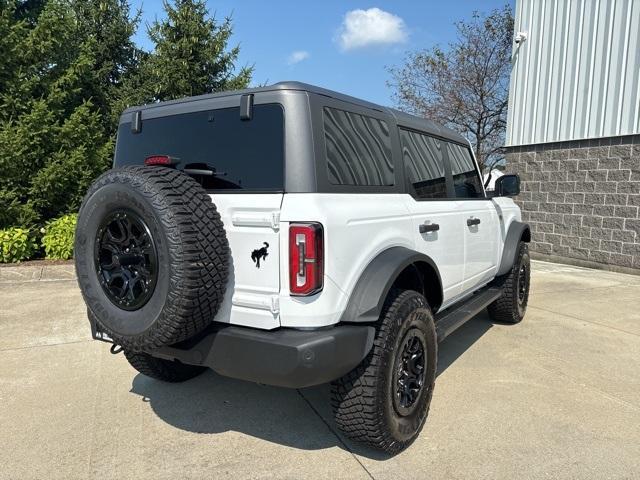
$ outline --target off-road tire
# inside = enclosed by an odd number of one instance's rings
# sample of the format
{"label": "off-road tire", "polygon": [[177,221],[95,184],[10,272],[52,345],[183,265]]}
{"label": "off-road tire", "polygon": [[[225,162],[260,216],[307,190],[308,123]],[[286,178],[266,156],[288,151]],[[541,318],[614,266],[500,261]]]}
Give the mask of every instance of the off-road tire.
{"label": "off-road tire", "polygon": [[[509,273],[498,279],[498,283],[503,287],[503,293],[500,297],[487,307],[491,319],[497,322],[514,324],[521,322],[525,314],[528,301],[530,281],[530,259],[527,243],[521,241],[519,244],[517,258]],[[519,291],[521,287],[525,288],[523,294]]]}
{"label": "off-road tire", "polygon": [[[435,381],[437,365],[437,340],[433,316],[425,297],[417,292],[409,290],[392,290],[387,298],[379,321],[372,350],[359,366],[332,384],[331,395],[336,424],[347,437],[391,454],[395,454],[407,448],[417,437],[427,417]],[[424,340],[426,348],[425,356],[424,383],[410,415],[402,416],[398,413],[393,397],[395,393],[394,373],[398,351],[406,333],[418,330]]]}
{"label": "off-road tire", "polygon": [[197,376],[205,371],[205,367],[184,364],[177,361],[172,361],[156,358],[148,354],[141,352],[129,352],[125,350],[124,354],[131,366],[140,373],[151,378],[166,382],[175,383],[186,381]]}
{"label": "off-road tire", "polygon": [[[165,167],[131,166],[111,170],[100,176],[88,190],[79,213],[75,244],[75,259],[79,285],[88,308],[96,319],[98,328],[130,352],[148,350],[179,342],[198,334],[211,323],[224,298],[228,273],[229,249],[223,223],[210,197],[194,179],[178,171]],[[133,212],[146,223],[157,252],[157,279],[153,292],[144,305],[132,311],[122,309],[111,300],[101,284],[95,251],[101,219],[123,209]]]}

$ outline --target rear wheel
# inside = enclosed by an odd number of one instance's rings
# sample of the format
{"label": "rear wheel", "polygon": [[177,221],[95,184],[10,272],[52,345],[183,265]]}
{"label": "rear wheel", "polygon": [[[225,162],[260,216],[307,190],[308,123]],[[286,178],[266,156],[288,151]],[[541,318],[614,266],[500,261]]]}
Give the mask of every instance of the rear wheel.
{"label": "rear wheel", "polygon": [[528,302],[530,282],[530,258],[527,244],[521,241],[519,245],[518,255],[510,272],[500,279],[502,283],[503,289],[502,295],[488,307],[488,311],[492,319],[499,322],[510,323],[515,324],[520,322],[525,315]]}
{"label": "rear wheel", "polygon": [[124,350],[124,354],[131,366],[143,375],[162,381],[174,383],[182,382],[190,379],[204,372],[207,368],[203,367],[184,364],[177,361],[172,361],[156,358],[146,353],[140,352],[132,352]]}
{"label": "rear wheel", "polygon": [[359,366],[332,384],[332,402],[337,425],[348,437],[392,454],[400,452],[412,443],[418,435],[426,419],[432,396],[436,374],[437,358],[437,342],[433,316],[424,296],[412,290],[395,290],[390,293],[377,328],[376,336],[372,350]]}

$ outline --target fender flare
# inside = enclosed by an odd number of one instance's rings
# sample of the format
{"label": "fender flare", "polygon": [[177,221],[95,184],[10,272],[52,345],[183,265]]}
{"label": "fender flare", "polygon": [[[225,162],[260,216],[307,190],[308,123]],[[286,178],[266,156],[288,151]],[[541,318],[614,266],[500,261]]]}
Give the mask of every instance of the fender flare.
{"label": "fender flare", "polygon": [[530,242],[531,238],[530,228],[528,224],[514,220],[509,226],[506,237],[505,236],[504,246],[500,263],[496,276],[502,276],[509,272],[515,262],[518,251],[518,247],[521,240],[526,242]]}
{"label": "fender flare", "polygon": [[351,293],[347,306],[341,317],[339,322],[376,322],[379,318],[386,298],[392,286],[402,271],[407,267],[417,262],[427,263],[437,274],[440,299],[442,299],[442,283],[439,271],[434,261],[428,256],[404,247],[392,247],[382,252],[369,263],[362,273]]}

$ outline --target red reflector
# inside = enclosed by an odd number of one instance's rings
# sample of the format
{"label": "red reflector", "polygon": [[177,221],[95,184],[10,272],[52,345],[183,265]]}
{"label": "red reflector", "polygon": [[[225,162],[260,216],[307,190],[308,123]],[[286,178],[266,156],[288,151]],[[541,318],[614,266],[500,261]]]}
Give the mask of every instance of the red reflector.
{"label": "red reflector", "polygon": [[289,225],[289,247],[290,289],[291,295],[302,296],[312,295],[322,290],[323,286],[324,261],[323,254],[323,230],[320,223],[299,223]]}
{"label": "red reflector", "polygon": [[169,166],[174,164],[176,159],[167,155],[154,155],[148,157],[144,159],[144,164],[148,166],[159,166],[157,165],[165,166]]}

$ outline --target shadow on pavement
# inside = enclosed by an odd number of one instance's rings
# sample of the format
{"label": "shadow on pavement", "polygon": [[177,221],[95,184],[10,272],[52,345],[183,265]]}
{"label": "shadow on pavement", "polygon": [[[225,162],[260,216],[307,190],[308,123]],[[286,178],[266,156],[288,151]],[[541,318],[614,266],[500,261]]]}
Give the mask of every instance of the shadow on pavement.
{"label": "shadow on pavement", "polygon": [[[279,444],[303,450],[325,449],[336,446],[375,460],[385,460],[388,455],[352,443],[337,434],[337,429],[331,418],[329,403],[329,388],[325,385],[300,391],[257,384],[223,377],[211,370],[194,379],[180,384],[170,384],[154,380],[139,374],[133,379],[131,392],[141,396],[143,401],[148,402],[156,415],[170,425],[186,431],[204,434],[216,434],[233,431]],[[464,325],[440,345],[438,375],[442,374],[452,364],[492,326],[484,313]]]}
{"label": "shadow on pavement", "polygon": [[[489,330],[493,327],[493,323],[485,311],[463,325],[440,344],[438,350],[438,370],[437,375],[439,376],[461,356],[480,338]],[[437,387],[433,394],[437,395]]]}

